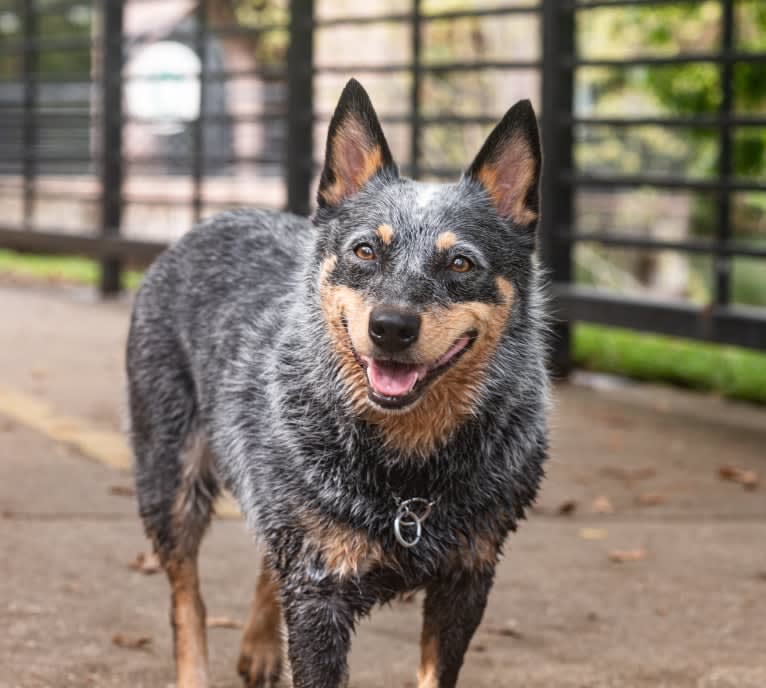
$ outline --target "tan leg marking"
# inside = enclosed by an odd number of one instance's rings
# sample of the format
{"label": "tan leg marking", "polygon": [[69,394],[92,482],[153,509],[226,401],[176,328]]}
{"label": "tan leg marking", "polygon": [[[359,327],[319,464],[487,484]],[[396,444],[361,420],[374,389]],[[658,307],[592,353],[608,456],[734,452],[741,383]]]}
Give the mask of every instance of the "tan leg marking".
{"label": "tan leg marking", "polygon": [[492,570],[497,564],[500,555],[502,539],[488,535],[471,534],[470,536],[461,533],[459,537],[459,545],[452,555],[452,564],[455,568],[468,571],[477,570]]}
{"label": "tan leg marking", "polygon": [[283,654],[283,640],[281,627],[282,611],[279,586],[276,576],[264,557],[260,574],[256,586],[255,597],[243,636],[238,666],[239,673],[246,681],[246,685],[258,685],[269,686],[276,681],[280,673]]}
{"label": "tan leg marking", "polygon": [[420,666],[418,672],[418,688],[439,688],[438,673],[439,654],[438,639],[434,633],[429,629],[427,625],[424,625],[421,637],[421,655]]}
{"label": "tan leg marking", "polygon": [[379,568],[389,563],[379,542],[371,540],[366,533],[332,521],[307,510],[299,516],[306,533],[306,545],[312,549],[321,552],[327,572],[342,578],[350,576],[359,577],[374,569]]}
{"label": "tan leg marking", "polygon": [[171,620],[174,631],[174,640],[177,676],[177,688],[208,688],[207,646],[205,622],[205,609],[200,593],[196,557],[177,561],[169,561],[165,568],[172,589],[172,603]]}

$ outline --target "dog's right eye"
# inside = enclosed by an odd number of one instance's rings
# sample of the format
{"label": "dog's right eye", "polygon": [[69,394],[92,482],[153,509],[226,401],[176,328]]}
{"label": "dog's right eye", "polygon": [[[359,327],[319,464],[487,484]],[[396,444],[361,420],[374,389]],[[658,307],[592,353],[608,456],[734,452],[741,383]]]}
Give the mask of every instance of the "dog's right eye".
{"label": "dog's right eye", "polygon": [[369,261],[375,259],[376,255],[372,247],[369,244],[363,243],[355,247],[354,250],[355,255],[362,260]]}

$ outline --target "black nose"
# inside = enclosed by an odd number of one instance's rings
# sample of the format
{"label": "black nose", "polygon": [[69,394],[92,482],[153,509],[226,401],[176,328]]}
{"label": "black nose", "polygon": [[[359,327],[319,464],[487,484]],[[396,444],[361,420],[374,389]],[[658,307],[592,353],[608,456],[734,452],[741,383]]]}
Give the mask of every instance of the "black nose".
{"label": "black nose", "polygon": [[400,352],[415,342],[418,338],[421,318],[419,314],[395,308],[387,307],[379,307],[372,310],[370,315],[368,331],[370,337],[375,344],[385,351],[392,353]]}

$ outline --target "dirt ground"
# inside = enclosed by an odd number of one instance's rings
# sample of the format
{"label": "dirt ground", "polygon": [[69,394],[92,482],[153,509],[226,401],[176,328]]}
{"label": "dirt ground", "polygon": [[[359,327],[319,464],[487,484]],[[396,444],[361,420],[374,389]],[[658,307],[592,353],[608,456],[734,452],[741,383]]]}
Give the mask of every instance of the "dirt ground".
{"label": "dirt ground", "polygon": [[[480,688],[765,688],[766,676],[766,411],[705,396],[588,375],[558,386],[553,420],[553,456],[538,507],[510,543],[483,623],[468,654],[460,686]],[[128,303],[97,303],[87,291],[0,287],[0,628],[0,688],[168,687],[173,685],[167,586],[163,576],[132,571],[127,564],[147,548],[129,491],[131,476],[90,459],[60,440],[64,427],[51,420],[33,430],[8,399],[36,399],[79,426],[119,432],[122,400],[122,352],[128,317]],[[418,599],[376,611],[359,629],[351,657],[353,688],[415,687],[420,620]],[[216,520],[203,548],[203,586],[210,616],[244,621],[256,575],[257,552],[241,520]],[[235,688],[240,685],[235,669],[239,638],[237,629],[210,629],[213,686]],[[762,484],[752,491],[718,474],[723,465],[757,472]],[[118,633],[128,640],[147,639],[141,649],[119,647],[112,641]]]}

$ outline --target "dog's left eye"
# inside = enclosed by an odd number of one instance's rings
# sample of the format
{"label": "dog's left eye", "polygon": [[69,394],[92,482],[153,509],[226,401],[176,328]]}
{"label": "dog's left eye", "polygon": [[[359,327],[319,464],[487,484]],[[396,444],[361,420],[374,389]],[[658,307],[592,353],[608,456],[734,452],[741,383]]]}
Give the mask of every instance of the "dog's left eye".
{"label": "dog's left eye", "polygon": [[372,247],[369,244],[363,243],[355,247],[354,250],[355,255],[362,260],[369,261],[375,259],[376,255]]}
{"label": "dog's left eye", "polygon": [[473,268],[473,263],[469,259],[464,256],[456,256],[449,265],[449,269],[455,272],[462,273],[467,272]]}

